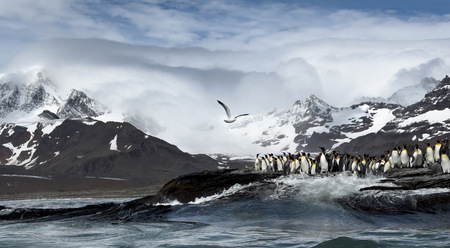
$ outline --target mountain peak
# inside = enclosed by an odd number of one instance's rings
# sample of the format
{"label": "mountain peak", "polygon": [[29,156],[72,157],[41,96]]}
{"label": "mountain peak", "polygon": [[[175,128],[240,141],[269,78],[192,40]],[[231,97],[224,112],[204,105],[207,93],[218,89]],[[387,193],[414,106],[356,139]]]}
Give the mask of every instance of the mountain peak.
{"label": "mountain peak", "polygon": [[68,99],[71,99],[77,101],[81,101],[81,100],[89,98],[84,92],[74,89],[72,89],[68,97]]}
{"label": "mountain peak", "polygon": [[108,108],[104,105],[93,99],[89,97],[83,92],[78,90],[72,89],[72,90],[64,104],[59,108],[57,112],[57,116],[68,119],[69,118],[96,117],[105,113],[108,112]]}
{"label": "mountain peak", "polygon": [[337,110],[337,108],[330,105],[321,99],[316,96],[312,94],[303,101],[299,100],[294,103],[291,113],[294,114],[299,115],[303,118],[310,116],[313,117],[324,114],[327,115],[331,112]]}
{"label": "mountain peak", "polygon": [[450,85],[450,78],[447,74],[444,79],[442,79],[440,83],[439,83],[435,89],[436,90],[443,88],[447,88],[448,89]]}

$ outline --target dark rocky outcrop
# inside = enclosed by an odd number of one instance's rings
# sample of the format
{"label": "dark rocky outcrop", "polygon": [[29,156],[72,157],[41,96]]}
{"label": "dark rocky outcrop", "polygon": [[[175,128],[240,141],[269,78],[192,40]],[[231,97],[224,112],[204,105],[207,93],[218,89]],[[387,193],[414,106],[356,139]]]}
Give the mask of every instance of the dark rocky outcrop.
{"label": "dark rocky outcrop", "polygon": [[381,180],[381,182],[393,183],[397,187],[385,186],[368,187],[360,189],[360,191],[373,190],[413,190],[427,188],[450,188],[450,174],[443,174],[436,169],[424,168],[394,168],[396,169],[391,169],[387,172],[386,177],[388,179]]}
{"label": "dark rocky outcrop", "polygon": [[389,170],[385,179],[380,180],[380,182],[393,184],[396,186],[388,186],[380,185],[362,188],[360,190],[362,194],[356,194],[350,197],[343,198],[338,200],[342,205],[358,210],[391,214],[396,213],[413,213],[418,211],[423,212],[429,212],[434,213],[437,209],[442,208],[446,210],[450,209],[450,190],[445,192],[428,194],[415,193],[413,190],[424,189],[445,188],[450,189],[450,174],[443,174],[436,168],[398,168]]}
{"label": "dark rocky outcrop", "polygon": [[45,110],[40,114],[37,116],[44,119],[52,120],[59,119],[59,116],[52,112],[48,110]]}
{"label": "dark rocky outcrop", "polygon": [[236,184],[245,185],[254,182],[263,182],[264,180],[277,178],[282,175],[281,172],[277,173],[259,173],[247,170],[227,169],[226,170],[206,171],[203,172],[180,176],[170,181],[162,187],[158,194],[158,198],[165,201],[177,200],[182,203],[186,203],[192,201],[200,197],[213,195],[231,187]]}

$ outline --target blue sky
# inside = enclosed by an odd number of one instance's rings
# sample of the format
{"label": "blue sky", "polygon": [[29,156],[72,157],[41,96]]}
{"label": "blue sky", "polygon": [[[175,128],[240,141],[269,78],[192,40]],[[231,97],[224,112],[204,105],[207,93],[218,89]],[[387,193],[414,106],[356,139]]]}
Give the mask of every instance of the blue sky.
{"label": "blue sky", "polygon": [[[421,14],[429,14],[444,15],[449,13],[450,8],[446,0],[433,0],[429,1],[415,0],[381,0],[377,1],[363,0],[358,1],[350,0],[339,0],[335,1],[331,0],[307,0],[305,1],[300,1],[303,6],[312,7],[317,7],[333,11],[341,9],[351,9],[367,11],[381,10],[382,11],[395,11],[394,14],[406,17]],[[293,3],[298,3],[299,1],[290,1]]]}
{"label": "blue sky", "polygon": [[[338,107],[347,106],[358,101],[362,96],[387,97],[396,90],[419,83],[424,77],[442,78],[450,72],[450,6],[445,0],[427,0],[356,1],[344,0],[266,1],[198,1],[184,0],[171,1],[149,0],[145,1],[23,0],[0,0],[0,72],[5,80],[19,74],[44,70],[65,94],[73,87],[85,92],[120,112],[137,113],[153,126],[154,134],[185,147],[198,146],[192,134],[199,130],[217,130],[223,114],[215,99],[233,103],[236,112],[264,113],[274,108],[287,109],[295,102],[313,94]],[[182,138],[184,134],[189,134],[189,139]]]}
{"label": "blue sky", "polygon": [[[316,27],[332,26],[341,23],[345,25],[347,21],[356,22],[373,18],[381,22],[385,19],[400,20],[406,24],[435,23],[449,22],[449,4],[444,0],[431,0],[427,1],[411,0],[378,1],[326,0],[284,1],[127,1],[107,1],[101,0],[93,1],[71,0],[66,1],[52,0],[19,0],[15,1],[1,0],[0,25],[1,56],[0,65],[7,63],[14,53],[30,43],[57,37],[74,38],[98,38],[134,44],[172,46],[204,46],[215,48],[214,41],[221,45],[221,40],[241,36],[248,39],[270,32],[293,31]],[[244,33],[250,29],[255,29],[255,34],[244,37]],[[218,47],[227,49],[227,43]],[[329,32],[330,38],[337,35]],[[343,11],[348,11],[345,18]],[[373,25],[377,22],[366,24]]]}

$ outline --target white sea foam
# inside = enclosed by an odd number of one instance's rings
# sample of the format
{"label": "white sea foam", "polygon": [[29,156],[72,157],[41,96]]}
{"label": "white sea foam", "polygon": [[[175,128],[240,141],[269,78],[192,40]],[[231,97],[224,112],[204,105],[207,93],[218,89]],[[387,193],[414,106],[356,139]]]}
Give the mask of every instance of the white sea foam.
{"label": "white sea foam", "polygon": [[231,187],[222,191],[221,193],[214,194],[214,195],[197,198],[193,201],[188,203],[191,204],[202,204],[215,200],[225,197],[230,196],[242,190],[251,186],[252,184],[243,185],[239,184],[236,184]]}
{"label": "white sea foam", "polygon": [[184,205],[177,200],[172,200],[174,201],[162,202],[160,202],[153,205],[155,206],[171,206]]}
{"label": "white sea foam", "polygon": [[[224,197],[230,196],[242,190],[251,186],[252,184],[243,185],[237,184],[235,184],[229,188],[222,191],[222,192],[218,193],[208,196],[197,198],[195,200],[188,203],[186,204],[191,204],[195,205],[199,204],[203,204],[216,200],[220,199]],[[183,205],[177,200],[173,200],[175,201],[161,202],[154,204],[156,206],[170,206]]]}
{"label": "white sea foam", "polygon": [[[314,176],[315,177],[304,175],[293,175],[276,179],[273,181],[277,184],[277,188],[273,195],[268,198],[273,199],[277,199],[285,197],[296,197],[301,200],[306,199],[312,199],[328,201],[344,197],[358,192],[362,188],[376,185],[380,185],[380,178],[378,177],[369,176],[365,178],[360,178],[353,174],[341,173],[335,176],[324,177]],[[384,183],[385,186],[392,186],[392,184]]]}

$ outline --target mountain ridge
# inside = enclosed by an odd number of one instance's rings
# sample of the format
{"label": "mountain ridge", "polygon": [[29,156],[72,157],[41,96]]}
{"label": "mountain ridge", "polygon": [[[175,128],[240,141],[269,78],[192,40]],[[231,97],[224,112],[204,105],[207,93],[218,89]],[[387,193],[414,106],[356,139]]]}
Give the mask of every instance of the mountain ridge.
{"label": "mountain ridge", "polygon": [[[230,130],[253,141],[253,144],[261,146],[261,150],[270,150],[270,152],[280,152],[284,151],[297,152],[318,152],[318,147],[322,146],[330,150],[348,151],[364,153],[376,153],[384,152],[385,147],[389,145],[393,147],[401,143],[409,143],[427,141],[431,142],[441,138],[445,138],[450,129],[448,116],[450,116],[450,79],[448,75],[419,101],[405,107],[399,104],[380,102],[363,102],[347,107],[337,108],[330,105],[313,95],[302,101],[297,101],[290,110],[275,110],[248,120],[244,123],[231,125]],[[380,139],[373,137],[377,135],[393,142],[382,142]],[[429,131],[430,127],[433,131]]]}
{"label": "mountain ridge", "polygon": [[53,175],[70,175],[102,177],[112,177],[141,180],[146,180],[150,182],[159,182],[163,179],[168,179],[186,173],[217,168],[217,161],[202,155],[193,155],[183,152],[175,146],[155,137],[147,135],[129,123],[113,122],[103,122],[88,118],[83,119],[76,119],[56,120],[50,123],[39,123],[26,126],[11,124],[4,124],[0,126],[0,164],[9,167],[14,166],[23,167],[30,171],[42,174],[47,173]]}

